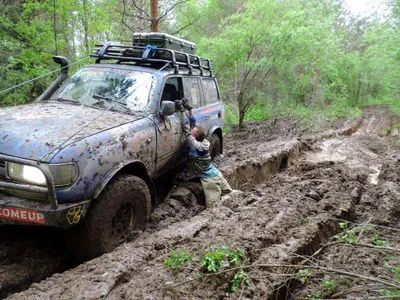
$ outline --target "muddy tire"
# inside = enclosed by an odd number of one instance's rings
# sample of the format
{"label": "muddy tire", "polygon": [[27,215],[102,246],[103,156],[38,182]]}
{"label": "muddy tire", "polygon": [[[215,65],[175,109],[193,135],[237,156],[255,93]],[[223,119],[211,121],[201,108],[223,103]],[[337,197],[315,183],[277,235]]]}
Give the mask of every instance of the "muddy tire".
{"label": "muddy tire", "polygon": [[214,132],[209,140],[210,142],[210,154],[212,159],[213,159],[221,154],[221,142],[219,137],[218,134],[215,133]]}
{"label": "muddy tire", "polygon": [[139,231],[143,230],[150,214],[151,210],[151,199],[149,190],[145,182],[138,177],[127,174],[122,174],[113,180],[91,204],[87,215],[83,222],[67,233],[67,244],[72,255],[79,260],[87,260],[99,256],[104,253],[112,251],[119,245],[127,241],[132,240]]}

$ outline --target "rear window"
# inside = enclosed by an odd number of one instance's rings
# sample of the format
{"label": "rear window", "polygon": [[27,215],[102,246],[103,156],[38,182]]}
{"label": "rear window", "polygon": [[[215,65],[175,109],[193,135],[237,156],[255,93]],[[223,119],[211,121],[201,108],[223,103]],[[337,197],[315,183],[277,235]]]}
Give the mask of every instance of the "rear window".
{"label": "rear window", "polygon": [[219,101],[219,96],[216,83],[214,79],[210,78],[211,79],[206,78],[202,78],[202,84],[205,96],[205,98],[206,104],[210,104],[215,103]]}

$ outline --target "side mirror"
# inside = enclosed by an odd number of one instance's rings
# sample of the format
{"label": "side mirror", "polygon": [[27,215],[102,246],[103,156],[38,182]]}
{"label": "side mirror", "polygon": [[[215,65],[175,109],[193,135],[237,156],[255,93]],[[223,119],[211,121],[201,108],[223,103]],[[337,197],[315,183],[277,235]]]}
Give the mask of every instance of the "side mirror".
{"label": "side mirror", "polygon": [[173,115],[175,112],[175,103],[172,101],[167,101],[165,100],[161,102],[160,113],[160,115],[166,116]]}

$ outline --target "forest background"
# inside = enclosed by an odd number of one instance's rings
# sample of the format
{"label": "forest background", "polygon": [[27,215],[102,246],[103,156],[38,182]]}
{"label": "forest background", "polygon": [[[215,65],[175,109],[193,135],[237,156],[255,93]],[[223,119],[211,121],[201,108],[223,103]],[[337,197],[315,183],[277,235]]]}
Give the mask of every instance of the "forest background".
{"label": "forest background", "polygon": [[[198,54],[211,58],[227,109],[227,122],[243,125],[244,121],[291,115],[295,115],[315,126],[333,118],[357,116],[361,105],[372,103],[388,103],[394,112],[400,113],[400,0],[382,0],[385,6],[384,13],[373,13],[367,16],[354,16],[347,9],[342,0],[160,0],[158,24],[161,32],[173,34],[196,43]],[[132,42],[132,32],[149,32],[151,20],[150,14],[150,0],[0,0],[0,106],[23,104],[34,100],[51,82],[58,74],[54,73],[12,90],[1,92],[6,89],[57,69],[57,65],[52,60],[52,55],[65,55],[73,64],[72,71],[93,61],[88,56],[93,50],[95,44],[110,41],[121,41],[128,44]]]}

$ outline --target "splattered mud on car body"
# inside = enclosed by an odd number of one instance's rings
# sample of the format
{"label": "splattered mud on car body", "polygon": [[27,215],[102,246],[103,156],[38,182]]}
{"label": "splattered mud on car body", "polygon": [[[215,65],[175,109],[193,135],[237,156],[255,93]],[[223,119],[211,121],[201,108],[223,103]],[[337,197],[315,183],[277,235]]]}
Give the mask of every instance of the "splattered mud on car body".
{"label": "splattered mud on car body", "polygon": [[[136,118],[129,115],[108,111],[105,112],[97,109],[73,105],[69,105],[62,103],[53,102],[49,103],[31,104],[14,107],[2,108],[6,117],[0,119],[1,135],[2,142],[0,145],[0,153],[13,155],[17,149],[22,152],[18,153],[22,157],[44,161],[50,161],[62,145],[72,143],[86,137],[97,133],[114,126],[132,121]],[[24,135],[24,140],[20,140],[21,135]]]}

